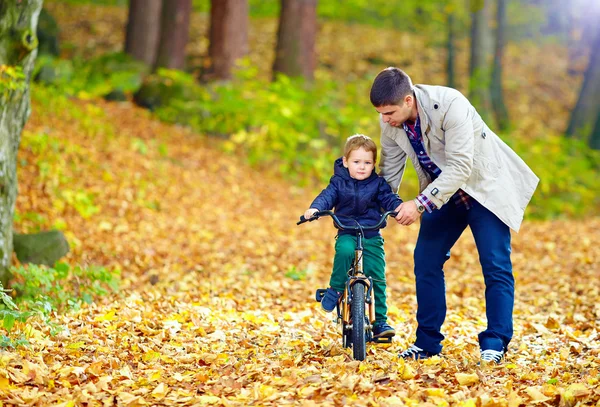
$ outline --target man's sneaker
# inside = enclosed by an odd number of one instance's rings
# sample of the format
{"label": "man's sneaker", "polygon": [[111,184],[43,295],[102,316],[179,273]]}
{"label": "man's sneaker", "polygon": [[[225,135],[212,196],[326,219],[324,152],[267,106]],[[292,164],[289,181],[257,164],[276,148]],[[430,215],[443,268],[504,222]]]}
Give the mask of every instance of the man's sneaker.
{"label": "man's sneaker", "polygon": [[380,323],[375,323],[373,327],[373,337],[376,338],[382,338],[391,337],[395,336],[395,332],[394,328],[389,325],[385,322],[378,322]]}
{"label": "man's sneaker", "polygon": [[411,345],[408,349],[403,352],[399,354],[399,357],[406,359],[411,359],[420,360],[427,359],[433,356],[435,356],[435,354],[430,353],[420,348],[415,345]]}
{"label": "man's sneaker", "polygon": [[493,363],[497,364],[501,363],[502,360],[505,354],[505,352],[504,351],[500,351],[489,349],[485,349],[487,350],[481,350],[481,354],[480,361],[483,363]]}
{"label": "man's sneaker", "polygon": [[337,304],[339,300],[343,293],[337,291],[330,287],[326,291],[321,301],[322,308],[327,312],[331,312],[335,309]]}

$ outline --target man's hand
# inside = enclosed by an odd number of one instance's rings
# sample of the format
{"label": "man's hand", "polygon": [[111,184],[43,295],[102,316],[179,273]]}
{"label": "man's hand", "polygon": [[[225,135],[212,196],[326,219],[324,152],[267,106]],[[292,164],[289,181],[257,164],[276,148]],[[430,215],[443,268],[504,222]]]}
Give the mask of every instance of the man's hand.
{"label": "man's hand", "polygon": [[421,215],[417,209],[417,206],[414,200],[410,200],[412,201],[404,202],[395,210],[399,213],[395,218],[399,224],[406,226],[410,225],[416,221]]}
{"label": "man's hand", "polygon": [[314,214],[318,212],[318,209],[313,208],[309,208],[311,209],[306,210],[304,214],[304,218],[307,219],[307,220],[312,218]]}

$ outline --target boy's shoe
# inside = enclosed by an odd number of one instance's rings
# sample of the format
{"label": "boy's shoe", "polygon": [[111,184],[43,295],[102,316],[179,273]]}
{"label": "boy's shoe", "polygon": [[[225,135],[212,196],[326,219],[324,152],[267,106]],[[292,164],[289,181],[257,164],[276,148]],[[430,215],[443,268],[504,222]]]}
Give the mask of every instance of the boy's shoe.
{"label": "boy's shoe", "polygon": [[388,337],[390,338],[394,336],[395,336],[395,332],[394,328],[389,325],[385,322],[378,322],[380,323],[375,323],[373,326],[373,337],[376,338],[384,338]]}
{"label": "boy's shoe", "polygon": [[483,363],[493,363],[497,364],[501,363],[502,360],[505,354],[505,352],[503,351],[499,351],[491,349],[487,349],[485,350],[481,350],[480,362]]}
{"label": "boy's shoe", "polygon": [[422,360],[427,359],[433,356],[435,356],[435,354],[430,353],[420,348],[415,345],[411,345],[408,349],[398,355],[404,359],[409,359]]}
{"label": "boy's shoe", "polygon": [[329,286],[321,300],[322,309],[327,312],[331,312],[335,309],[337,304],[339,300],[343,293],[337,291],[330,287]]}

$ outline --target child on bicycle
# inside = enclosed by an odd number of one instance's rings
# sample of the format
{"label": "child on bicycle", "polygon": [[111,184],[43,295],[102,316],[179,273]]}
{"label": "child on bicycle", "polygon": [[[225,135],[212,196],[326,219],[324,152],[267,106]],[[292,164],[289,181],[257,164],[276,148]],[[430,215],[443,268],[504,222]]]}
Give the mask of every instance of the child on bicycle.
{"label": "child on bicycle", "polygon": [[[345,145],[343,157],[337,159],[334,164],[334,173],[329,184],[314,200],[303,216],[309,220],[317,211],[333,209],[338,217],[348,217],[354,219],[364,226],[375,225],[380,220],[382,207],[385,211],[396,210],[403,201],[391,189],[387,182],[374,171],[377,155],[377,147],[371,138],[359,133],[348,138]],[[375,312],[376,320],[373,327],[373,334],[375,338],[391,337],[395,336],[395,331],[387,322],[385,263],[384,242],[379,230],[365,231],[363,256],[365,275],[372,278],[375,301]],[[321,301],[322,308],[328,313],[334,310],[345,288],[347,273],[353,261],[356,244],[355,232],[339,230],[336,238],[334,262],[329,287]]]}

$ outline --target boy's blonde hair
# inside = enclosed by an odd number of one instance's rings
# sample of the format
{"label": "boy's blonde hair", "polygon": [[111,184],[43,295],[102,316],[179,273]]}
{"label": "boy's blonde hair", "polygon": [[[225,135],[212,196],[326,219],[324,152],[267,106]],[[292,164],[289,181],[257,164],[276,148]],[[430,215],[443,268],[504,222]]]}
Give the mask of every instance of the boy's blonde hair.
{"label": "boy's blonde hair", "polygon": [[369,137],[365,135],[361,134],[355,134],[355,135],[348,137],[344,149],[344,156],[347,160],[349,157],[351,152],[360,148],[362,148],[368,152],[372,152],[373,154],[374,164],[377,159],[377,147],[374,141]]}

